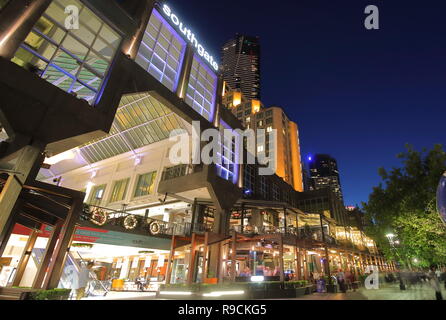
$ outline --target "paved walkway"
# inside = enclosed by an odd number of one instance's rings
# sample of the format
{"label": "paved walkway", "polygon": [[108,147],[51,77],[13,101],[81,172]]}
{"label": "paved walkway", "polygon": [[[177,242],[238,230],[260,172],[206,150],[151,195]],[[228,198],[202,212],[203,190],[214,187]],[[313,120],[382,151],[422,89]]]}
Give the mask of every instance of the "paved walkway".
{"label": "paved walkway", "polygon": [[[425,284],[420,286],[414,286],[405,290],[400,290],[398,285],[386,286],[379,289],[369,289],[361,288],[355,292],[349,291],[346,293],[316,293],[311,295],[307,295],[300,298],[292,299],[293,300],[436,300],[435,292],[429,285]],[[446,301],[446,291],[442,282],[442,291],[443,297]]]}
{"label": "paved walkway", "polygon": [[[419,286],[408,287],[407,290],[400,290],[398,285],[386,285],[377,290],[361,288],[355,292],[349,291],[346,293],[315,293],[311,295],[306,295],[299,298],[291,299],[286,300],[435,300],[435,291],[427,284]],[[151,292],[109,292],[106,297],[100,296],[91,296],[82,300],[156,300],[155,293]],[[441,284],[444,301],[446,299],[446,291],[444,287],[444,282]]]}

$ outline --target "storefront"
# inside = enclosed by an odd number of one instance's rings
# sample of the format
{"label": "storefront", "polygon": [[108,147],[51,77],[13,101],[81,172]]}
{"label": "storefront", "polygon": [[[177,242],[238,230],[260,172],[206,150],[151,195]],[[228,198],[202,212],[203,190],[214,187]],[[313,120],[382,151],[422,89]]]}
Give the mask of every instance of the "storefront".
{"label": "storefront", "polygon": [[[64,269],[58,287],[70,288],[79,271],[82,262],[94,262],[93,271],[97,280],[106,283],[111,290],[130,291],[141,289],[135,281],[139,278],[145,285],[143,289],[156,291],[161,283],[165,283],[167,262],[171,240],[167,238],[159,238],[92,228],[80,227],[76,231]],[[45,226],[38,230],[34,245],[30,251],[25,270],[19,281],[14,281],[19,262],[23,257],[32,236],[32,230],[17,224],[15,227],[0,261],[0,286],[12,286],[31,287],[40,265],[51,233],[51,227]],[[180,251],[176,260],[181,261]],[[178,268],[182,264],[178,262]]]}

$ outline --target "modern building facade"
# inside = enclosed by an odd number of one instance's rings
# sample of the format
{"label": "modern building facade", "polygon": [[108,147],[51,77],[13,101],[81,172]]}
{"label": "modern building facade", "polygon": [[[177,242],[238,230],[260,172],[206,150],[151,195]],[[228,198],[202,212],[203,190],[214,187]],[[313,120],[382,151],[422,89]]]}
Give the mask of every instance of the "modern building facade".
{"label": "modern building facade", "polygon": [[[356,248],[351,246],[350,234],[329,190],[321,190],[322,195],[299,193],[293,185],[295,174],[286,183],[281,175],[259,176],[256,165],[242,165],[235,162],[239,151],[235,138],[219,156],[225,159],[220,163],[175,163],[169,155],[178,143],[191,143],[194,135],[192,120],[199,124],[202,129],[243,129],[244,125],[225,107],[222,78],[199,41],[193,41],[175,8],[149,1],[143,2],[60,0],[40,1],[26,7],[27,0],[10,2],[0,11],[0,41],[7,38],[7,46],[0,46],[0,67],[13,77],[0,74],[1,93],[15,106],[1,106],[1,126],[5,135],[1,145],[0,198],[2,225],[0,243],[1,287],[13,286],[41,288],[70,287],[70,276],[77,271],[81,261],[95,261],[98,280],[111,280],[113,290],[133,290],[136,276],[149,278],[155,289],[162,283],[213,283],[246,279],[248,275],[264,275],[272,280],[284,281],[291,273],[295,279],[310,279],[310,272],[330,273],[341,253],[345,254],[339,262],[359,272],[372,262],[385,271],[390,268],[371,246]],[[297,130],[278,107],[263,110],[263,121],[276,117],[290,145],[298,145]],[[79,7],[79,29],[66,28],[64,6],[68,3]],[[32,17],[19,31],[7,29],[11,17],[17,20]],[[28,175],[21,185],[11,188],[25,169]],[[310,206],[320,198],[327,205],[321,210]],[[42,142],[37,147],[21,137],[28,136]],[[14,157],[13,150],[25,148],[21,157]],[[14,32],[15,47],[10,43],[8,31]],[[251,108],[260,110],[260,103],[251,100]],[[20,118],[14,110],[31,116]],[[300,162],[290,149],[290,158]],[[297,133],[293,143],[289,131]],[[32,122],[38,118],[40,126]]]}
{"label": "modern building facade", "polygon": [[232,39],[225,43],[222,49],[222,63],[221,67],[224,81],[234,90],[239,90],[248,99],[261,100],[260,75],[260,45],[259,38],[245,35],[236,34],[235,38]]}
{"label": "modern building facade", "polygon": [[310,171],[311,187],[313,190],[317,190],[325,188],[330,188],[337,196],[339,200],[343,201],[343,196],[340,181],[339,172],[336,160],[329,155],[325,154],[318,154],[309,157],[309,167]]}
{"label": "modern building facade", "polygon": [[[240,92],[231,90],[228,85],[223,98],[223,104],[241,121],[245,128],[254,130],[261,129],[265,130],[266,134],[270,133],[273,129],[277,131],[277,141],[276,145],[277,161],[276,174],[293,187],[297,191],[304,191],[303,180],[303,174],[301,157],[299,132],[297,124],[289,118],[281,107],[273,106],[265,108],[260,100],[252,99],[248,99]],[[265,138],[265,143],[257,145],[257,152],[265,151],[267,156],[269,155],[269,146]]]}

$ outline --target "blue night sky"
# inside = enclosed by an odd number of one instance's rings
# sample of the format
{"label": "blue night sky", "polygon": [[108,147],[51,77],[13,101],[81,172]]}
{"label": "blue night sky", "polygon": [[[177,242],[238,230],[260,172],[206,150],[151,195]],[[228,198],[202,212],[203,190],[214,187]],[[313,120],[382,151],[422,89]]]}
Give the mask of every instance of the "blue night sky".
{"label": "blue night sky", "polygon": [[[418,149],[425,147],[430,148],[436,143],[445,144],[446,42],[445,1],[426,0],[422,2],[393,0],[338,0],[260,1],[256,0],[218,1],[194,0],[171,1],[166,2],[194,32],[209,52],[220,58],[220,46],[237,32],[260,36],[262,45],[261,70],[262,101],[266,106],[275,105],[282,106],[291,119],[299,124],[302,157],[307,158],[308,154],[327,153],[337,158],[346,205],[355,205],[367,200],[373,186],[379,185],[380,180],[377,171],[381,166],[389,169],[400,164],[395,154],[404,151],[405,142],[412,144]],[[364,26],[364,8],[372,3],[380,8],[380,30],[367,31]]]}

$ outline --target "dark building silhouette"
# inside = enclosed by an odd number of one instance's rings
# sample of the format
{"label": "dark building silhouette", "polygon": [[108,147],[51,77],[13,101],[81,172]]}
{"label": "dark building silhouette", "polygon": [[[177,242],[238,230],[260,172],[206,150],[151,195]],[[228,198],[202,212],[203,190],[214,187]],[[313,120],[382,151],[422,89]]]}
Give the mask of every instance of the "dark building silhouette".
{"label": "dark building silhouette", "polygon": [[311,181],[310,186],[313,190],[317,190],[325,188],[330,188],[337,196],[339,200],[343,201],[343,196],[340,181],[338,168],[336,160],[329,155],[325,154],[317,154],[313,156],[308,158],[309,163],[310,175],[310,179]]}
{"label": "dark building silhouette", "polygon": [[228,41],[222,48],[222,69],[223,78],[232,90],[240,90],[246,98],[259,100],[261,99],[260,82],[260,48],[259,37],[255,37],[237,34],[234,38]]}

